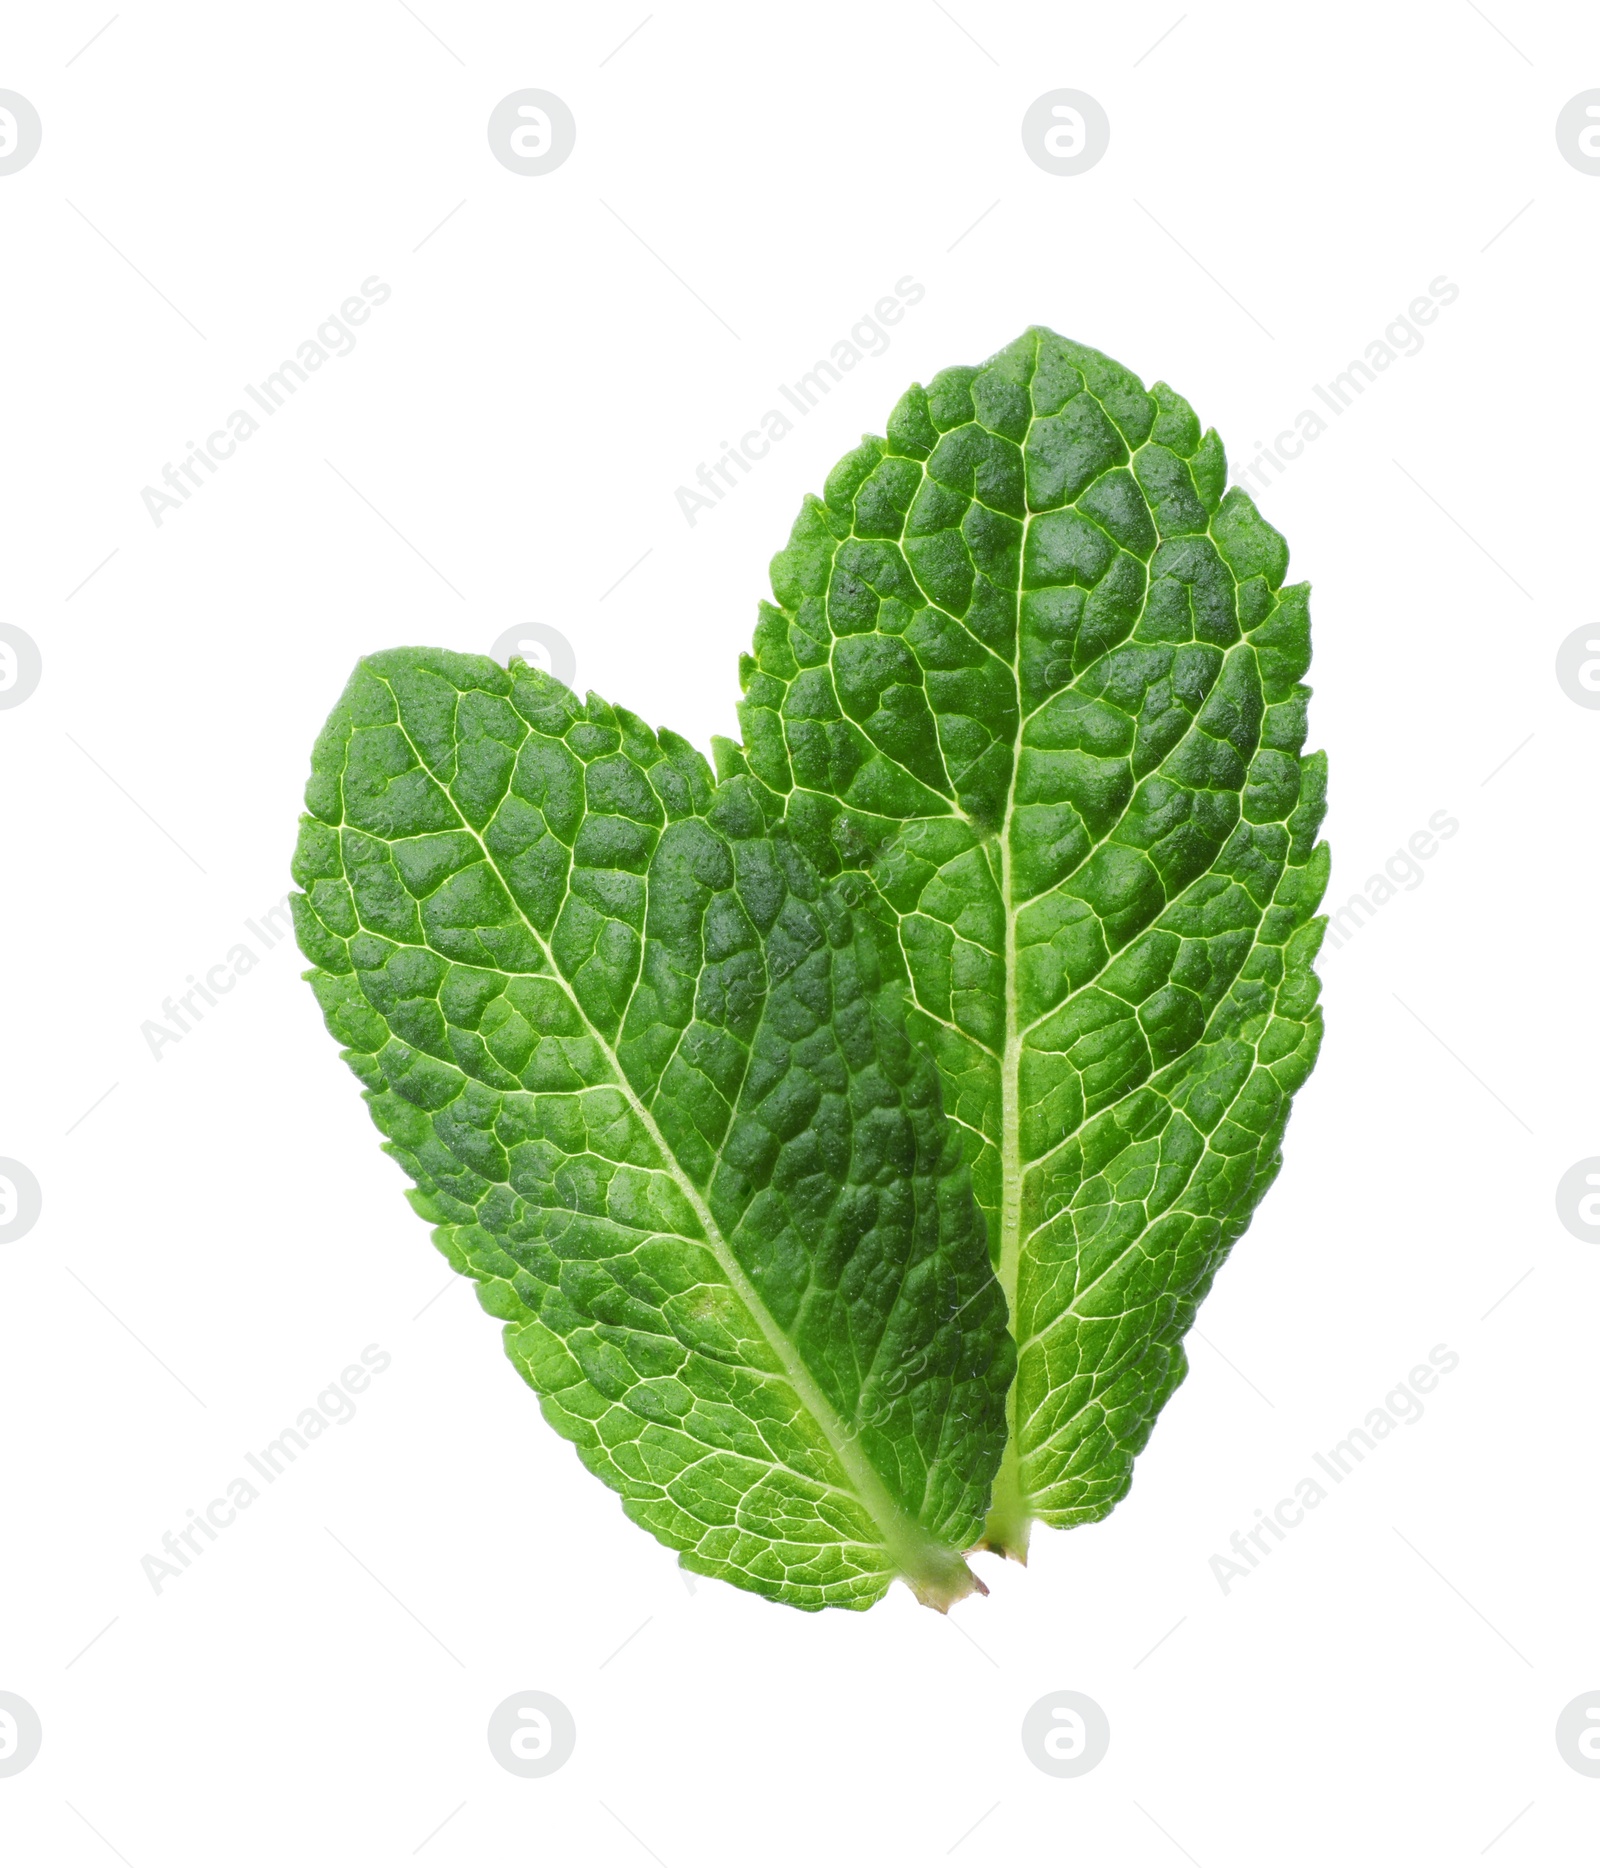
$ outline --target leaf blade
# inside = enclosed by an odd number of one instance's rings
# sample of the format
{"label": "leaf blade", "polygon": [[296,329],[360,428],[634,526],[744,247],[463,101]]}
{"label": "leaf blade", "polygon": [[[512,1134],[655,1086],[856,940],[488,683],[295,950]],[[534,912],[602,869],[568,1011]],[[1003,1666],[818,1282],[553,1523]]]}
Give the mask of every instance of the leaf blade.
{"label": "leaf blade", "polygon": [[592,698],[586,707],[540,672],[441,651],[399,650],[363,661],[319,740],[295,864],[297,925],[320,1003],[444,1253],[506,1324],[507,1348],[549,1418],[636,1519],[697,1569],[800,1607],[869,1606],[898,1573],[940,1607],[974,1585],[958,1553],[980,1518],[1001,1445],[1010,1349],[959,1154],[949,1143],[934,1076],[905,1037],[894,980],[870,931],[767,823],[756,789],[737,767],[719,784],[688,745]]}
{"label": "leaf blade", "polygon": [[938,1062],[951,1117],[963,1139],[1019,1343],[1019,1371],[988,1541],[1020,1553],[1031,1517],[1063,1525],[1103,1516],[1128,1488],[1134,1458],[1184,1371],[1182,1340],[1213,1277],[1276,1173],[1290,1098],[1313,1064],[1321,1029],[1312,969],[1327,851],[1318,842],[1324,767],[1303,754],[1309,633],[1305,586],[1284,587],[1288,547],[1227,477],[1221,443],[1166,384],[1150,390],[1114,361],[1038,327],[978,368],[949,369],[901,399],[886,429],[841,461],[773,564],[774,605],[763,605],[740,712],[752,766],[823,873],[861,873],[907,961],[918,1032]]}

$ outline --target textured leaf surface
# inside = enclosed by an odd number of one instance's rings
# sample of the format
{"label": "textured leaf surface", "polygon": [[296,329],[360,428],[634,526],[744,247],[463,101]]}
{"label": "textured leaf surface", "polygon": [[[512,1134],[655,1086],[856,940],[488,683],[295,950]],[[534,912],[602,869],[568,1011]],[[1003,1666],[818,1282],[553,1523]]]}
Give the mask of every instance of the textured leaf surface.
{"label": "textured leaf surface", "polygon": [[542,672],[449,652],[405,649],[363,661],[317,743],[295,865],[297,929],[325,1015],[451,1264],[474,1279],[550,1422],[684,1565],[803,1608],[869,1606],[898,1574],[941,1607],[973,1585],[959,1552],[977,1537],[1005,1434],[1004,1397],[1014,1358],[960,1147],[941,1113],[936,1071],[907,1038],[895,952],[766,820],[762,795],[728,748],[721,784],[692,747],[591,696],[586,706]]}
{"label": "textured leaf surface", "polygon": [[916,1028],[940,1061],[947,1109],[961,1127],[1020,1351],[1008,1447],[988,1531],[993,1546],[1021,1553],[1031,1517],[1062,1526],[1103,1516],[1128,1488],[1133,1460],[1186,1367],[1181,1342],[1216,1271],[1276,1173],[1290,1098],[1314,1063],[1321,1027],[1311,962],[1321,937],[1323,760],[1304,756],[1309,652],[1307,586],[1284,586],[1288,547],[1240,488],[1226,492],[1223,445],[1166,384],[1151,389],[1102,354],[1037,328],[979,368],[951,368],[901,399],[887,429],[841,461],[773,564],[774,605],[763,605],[741,713],[750,764],[824,874],[867,874],[914,982]]}

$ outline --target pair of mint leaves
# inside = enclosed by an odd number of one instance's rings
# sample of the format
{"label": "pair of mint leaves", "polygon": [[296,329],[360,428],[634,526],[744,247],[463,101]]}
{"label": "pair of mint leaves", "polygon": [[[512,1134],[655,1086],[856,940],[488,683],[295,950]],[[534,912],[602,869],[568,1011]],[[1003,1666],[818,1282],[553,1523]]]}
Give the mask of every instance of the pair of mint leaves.
{"label": "pair of mint leaves", "polygon": [[870,1607],[897,1576],[941,1610],[979,1585],[962,1556],[976,1546],[1025,1557],[1030,1522],[1066,1527],[1106,1515],[1186,1366],[1181,1342],[1216,1271],[1277,1172],[1288,1107],[1317,1054],[1324,761],[1306,755],[1307,587],[1283,585],[1288,555],[1182,397],[1039,327],[977,368],[954,368],[913,389],[802,509],[743,665],[742,745],[715,742],[716,772],[684,739],[525,665],[435,649],[394,649],[362,660],[317,742],[295,865],[297,930],[325,1016],[448,1262],[473,1280],[550,1423],[684,1566],[800,1608]]}

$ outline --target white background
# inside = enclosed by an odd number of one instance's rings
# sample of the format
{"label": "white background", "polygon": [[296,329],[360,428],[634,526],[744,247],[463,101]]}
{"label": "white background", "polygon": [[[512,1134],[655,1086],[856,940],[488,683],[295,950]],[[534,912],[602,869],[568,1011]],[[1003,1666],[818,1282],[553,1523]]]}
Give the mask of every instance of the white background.
{"label": "white background", "polygon": [[[0,74],[43,118],[40,156],[0,182],[5,393],[1,615],[41,645],[43,682],[0,722],[6,1059],[0,1149],[38,1175],[44,1216],[0,1254],[0,1685],[39,1710],[44,1749],[0,1788],[0,1847],[13,1863],[649,1863],[1223,1862],[1551,1863],[1592,1845],[1600,1786],[1557,1754],[1556,1714],[1600,1681],[1594,1574],[1594,1330],[1600,1259],[1557,1220],[1556,1180],[1600,1145],[1595,1078],[1595,714],[1557,687],[1555,648],[1593,615],[1596,228],[1600,186],[1557,153],[1558,108],[1600,78],[1600,19],[1579,6],[1432,4],[1162,5],[686,4],[632,5],[130,5],[77,57],[110,11],[74,3],[11,14]],[[1029,1570],[977,1558],[993,1593],[939,1620],[899,1588],[869,1615],[802,1615],[682,1574],[544,1425],[467,1287],[447,1278],[283,942],[184,1040],[153,1059],[140,1027],[282,896],[311,742],[358,653],[414,641],[474,650],[535,619],[573,643],[579,681],[702,743],[736,729],[737,658],[800,499],[909,384],[1044,322],[1180,389],[1242,458],[1443,274],[1460,297],[1260,501],[1314,587],[1313,743],[1330,750],[1335,903],[1442,809],[1461,830],[1323,969],[1328,1039],[1289,1129],[1285,1171],[1220,1278],[1129,1498],[1104,1525],[1038,1536]],[[873,357],[692,529],[673,495],[906,274],[927,292]],[[393,296],[280,413],[158,528],[139,495],[374,273]],[[159,1595],[140,1566],[372,1342],[393,1356],[349,1423],[331,1431]],[[1209,1563],[1441,1342],[1460,1368],[1258,1568],[1224,1594]],[[578,1721],[572,1762],[537,1782],[504,1773],[484,1742],[489,1711],[527,1688],[555,1693]],[[1042,173],[1018,137],[1026,105],[1058,85],[1089,91],[1110,115],[1110,153],[1082,177]],[[517,177],[490,156],[489,110],[526,85],[564,97],[578,121],[576,154],[552,175]],[[1036,1771],[1018,1741],[1024,1711],[1063,1688],[1097,1699],[1113,1733],[1104,1764],[1069,1782]]]}

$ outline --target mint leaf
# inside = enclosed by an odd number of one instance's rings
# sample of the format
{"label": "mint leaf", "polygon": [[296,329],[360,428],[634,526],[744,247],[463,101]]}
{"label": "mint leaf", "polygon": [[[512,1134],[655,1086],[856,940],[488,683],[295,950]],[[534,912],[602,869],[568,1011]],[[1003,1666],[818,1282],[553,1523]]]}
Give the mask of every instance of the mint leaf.
{"label": "mint leaf", "polygon": [[541,671],[438,650],[398,649],[362,661],[317,743],[295,864],[297,928],[317,996],[442,1252],[479,1290],[549,1420],[640,1523],[697,1570],[801,1608],[870,1606],[898,1575],[939,1608],[977,1586],[958,1553],[978,1536],[1005,1435],[1004,1396],[1015,1361],[961,1152],[942,1116],[936,1071],[907,1039],[896,952],[769,822],[736,748],[721,747],[722,782],[687,743],[591,696],[586,705]]}
{"label": "mint leaf", "polygon": [[1276,1174],[1290,1099],[1313,1065],[1322,1031],[1311,964],[1322,934],[1324,761],[1305,756],[1308,587],[1284,585],[1287,545],[1227,477],[1222,442],[1165,383],[1151,388],[1100,353],[1036,328],[979,368],[950,368],[900,400],[887,427],[840,462],[772,565],[775,605],[763,605],[741,711],[750,765],[824,875],[861,872],[905,957],[915,998],[914,1028],[938,1059],[948,1112],[960,1127],[1020,1350],[1008,1439],[986,1541],[1020,1556],[1031,1519],[1067,1526],[1103,1516],[1128,1489],[1133,1461],[1186,1368],[1182,1340],[1218,1268]]}

